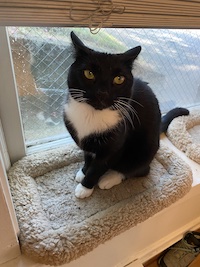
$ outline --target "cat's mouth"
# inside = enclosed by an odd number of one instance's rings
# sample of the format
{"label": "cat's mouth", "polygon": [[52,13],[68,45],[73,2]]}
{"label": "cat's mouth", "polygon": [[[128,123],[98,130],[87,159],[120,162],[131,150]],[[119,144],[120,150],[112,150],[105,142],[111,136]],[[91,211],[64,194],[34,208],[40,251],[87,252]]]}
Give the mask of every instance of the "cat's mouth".
{"label": "cat's mouth", "polygon": [[102,110],[104,109],[111,108],[113,104],[113,101],[106,100],[106,101],[99,99],[95,101],[95,100],[88,99],[86,102],[90,105],[92,106],[97,110]]}

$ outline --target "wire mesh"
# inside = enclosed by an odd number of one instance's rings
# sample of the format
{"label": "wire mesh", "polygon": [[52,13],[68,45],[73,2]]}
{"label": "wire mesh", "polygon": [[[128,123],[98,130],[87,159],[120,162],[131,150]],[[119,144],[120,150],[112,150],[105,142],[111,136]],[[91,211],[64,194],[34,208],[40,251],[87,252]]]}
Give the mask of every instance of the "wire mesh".
{"label": "wire mesh", "polygon": [[170,109],[176,106],[188,107],[200,104],[200,63],[199,59],[200,51],[200,30],[145,29],[102,29],[97,35],[92,35],[88,29],[84,28],[11,27],[7,27],[9,35],[20,104],[22,118],[27,145],[33,145],[38,143],[51,141],[68,135],[63,122],[62,116],[63,106],[67,89],[67,74],[69,67],[73,61],[71,46],[70,33],[73,29],[86,45],[95,50],[115,53],[119,53],[138,45],[142,45],[142,51],[138,59],[135,64],[133,72],[135,76],[139,77],[148,82],[155,93],[160,103],[161,111],[166,112]]}

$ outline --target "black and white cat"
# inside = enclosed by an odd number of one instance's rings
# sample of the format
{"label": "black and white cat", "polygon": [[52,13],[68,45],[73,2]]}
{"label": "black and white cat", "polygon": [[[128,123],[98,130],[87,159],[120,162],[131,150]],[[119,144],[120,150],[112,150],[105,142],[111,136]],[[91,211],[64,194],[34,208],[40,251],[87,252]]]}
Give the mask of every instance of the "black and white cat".
{"label": "black and white cat", "polygon": [[75,60],[70,68],[68,76],[68,88],[69,86],[67,101],[64,107],[64,121],[69,132],[77,144],[84,152],[85,163],[82,169],[77,172],[76,181],[79,182],[75,190],[75,194],[77,198],[82,198],[89,197],[94,190],[94,186],[98,184],[101,189],[108,189],[122,182],[122,180],[128,177],[137,177],[147,175],[150,169],[150,164],[154,157],[159,147],[160,132],[166,131],[167,127],[174,118],[181,115],[186,115],[190,112],[186,109],[179,108],[171,110],[163,119],[161,124],[161,115],[158,102],[154,94],[148,84],[138,79],[134,79],[132,73],[132,66],[134,61],[137,57],[141,50],[140,45],[121,54],[110,54],[97,52],[85,46],[79,38],[71,31],[71,36],[75,51]]}

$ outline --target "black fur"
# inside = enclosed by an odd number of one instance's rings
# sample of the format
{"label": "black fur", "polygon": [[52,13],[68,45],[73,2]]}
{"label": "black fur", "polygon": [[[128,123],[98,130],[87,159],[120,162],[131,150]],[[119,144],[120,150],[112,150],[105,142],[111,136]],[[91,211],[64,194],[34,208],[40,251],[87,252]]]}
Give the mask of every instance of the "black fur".
{"label": "black fur", "polygon": [[179,116],[185,115],[189,115],[189,110],[188,110],[184,108],[175,108],[171,110],[168,113],[162,117],[161,124],[161,133],[167,131],[169,125],[173,119]]}
{"label": "black fur", "polygon": [[[117,126],[100,133],[94,133],[79,140],[76,130],[73,125],[73,121],[70,121],[66,113],[64,115],[64,120],[68,130],[79,147],[84,151],[85,159],[85,163],[83,170],[85,177],[82,182],[82,185],[88,188],[92,188],[97,184],[99,179],[108,169],[112,169],[121,172],[127,177],[134,177],[147,175],[150,168],[149,166],[155,155],[159,147],[160,131],[165,131],[173,118],[188,113],[187,109],[172,110],[164,117],[161,125],[161,115],[157,99],[148,84],[138,79],[134,79],[132,73],[132,64],[140,52],[141,47],[134,48],[122,54],[109,54],[97,52],[87,48],[72,31],[71,36],[75,50],[75,62],[71,65],[68,78],[69,95],[79,101],[84,101],[98,110],[102,110],[106,108],[117,109],[117,105],[113,104],[119,99],[123,99],[124,104],[121,112],[126,109],[124,118]],[[120,85],[113,84],[113,78],[120,75],[125,76],[125,81]],[[94,80],[86,79],[83,74],[83,70],[91,70],[95,76]],[[82,100],[76,93],[73,89],[80,89],[85,91],[82,95]]]}

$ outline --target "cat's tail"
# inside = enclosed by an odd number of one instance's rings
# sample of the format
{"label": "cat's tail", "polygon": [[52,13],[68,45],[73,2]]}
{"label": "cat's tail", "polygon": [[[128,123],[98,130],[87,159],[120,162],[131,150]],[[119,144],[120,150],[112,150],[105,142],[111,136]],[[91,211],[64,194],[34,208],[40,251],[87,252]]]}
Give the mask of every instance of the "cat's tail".
{"label": "cat's tail", "polygon": [[169,125],[174,118],[184,115],[189,115],[189,110],[185,108],[175,108],[171,110],[168,113],[163,116],[161,120],[161,124],[160,133],[165,133],[167,130]]}

